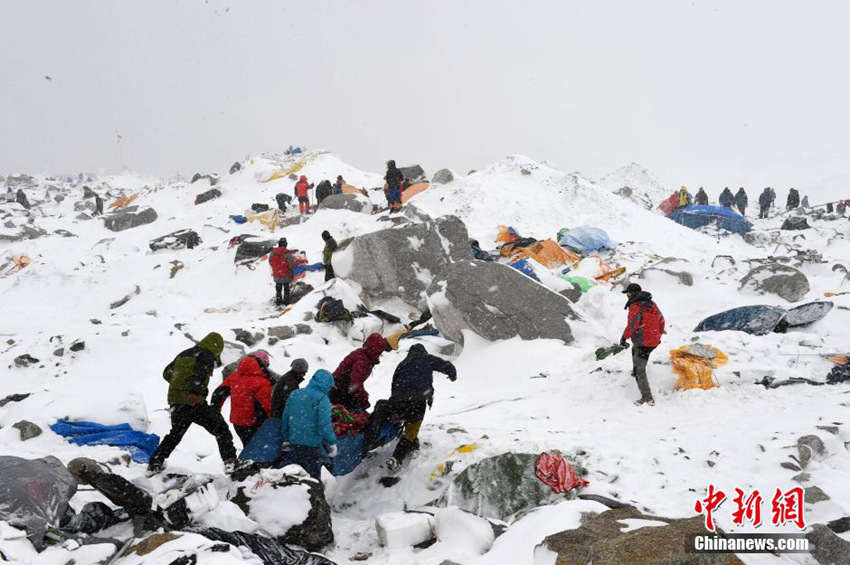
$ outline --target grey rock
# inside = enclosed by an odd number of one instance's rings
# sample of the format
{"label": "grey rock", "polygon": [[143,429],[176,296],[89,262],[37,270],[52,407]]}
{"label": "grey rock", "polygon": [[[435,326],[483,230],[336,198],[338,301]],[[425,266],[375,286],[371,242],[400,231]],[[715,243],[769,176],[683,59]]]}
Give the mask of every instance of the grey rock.
{"label": "grey rock", "polygon": [[581,287],[574,283],[570,283],[571,287],[558,292],[558,294],[566,298],[573,303],[578,302],[582,295]]}
{"label": "grey rock", "polygon": [[83,189],[83,198],[85,199],[94,198],[98,194],[88,186],[84,184]]}
{"label": "grey rock", "polygon": [[428,290],[428,303],[436,326],[446,339],[463,344],[463,330],[468,329],[490,341],[512,338],[518,336],[525,340],[544,339],[558,339],[570,344],[573,340],[568,320],[577,318],[568,300],[544,287],[511,267],[493,262],[461,261],[448,266]]}
{"label": "grey rock", "polygon": [[[605,511],[576,529],[569,530],[546,537],[540,546],[556,553],[558,565],[613,565],[743,565],[742,561],[732,553],[695,554],[688,551],[692,536],[705,534],[704,519],[700,516],[687,519],[672,519],[642,514],[638,509],[629,507]],[[625,532],[625,520],[648,520],[666,522],[663,526],[644,527]]]}
{"label": "grey rock", "polygon": [[8,404],[12,402],[19,402],[29,397],[33,393],[16,393],[7,396],[0,400],[0,407],[3,407]]}
{"label": "grey rock", "polygon": [[820,565],[850,565],[850,543],[837,535],[826,526],[820,524],[816,524],[812,527],[812,531],[806,534],[806,537],[809,542],[811,554]]}
{"label": "grey rock", "polygon": [[124,305],[131,300],[132,296],[140,294],[140,287],[136,284],[133,291],[117,301],[110,304],[109,309],[116,309]]}
{"label": "grey rock", "polygon": [[22,189],[18,189],[16,193],[15,201],[26,209],[30,209],[31,205],[28,200],[25,193]]}
{"label": "grey rock", "polygon": [[820,488],[814,485],[805,488],[804,495],[804,501],[809,504],[814,504],[816,503],[830,500],[830,497]]}
{"label": "grey rock", "polygon": [[827,455],[827,450],[822,440],[817,435],[807,435],[798,438],[797,443],[798,454],[801,467],[805,468],[812,459],[821,459]]}
{"label": "grey rock", "polygon": [[277,326],[268,328],[268,335],[276,338],[279,340],[285,340],[294,338],[296,335],[296,331],[293,327],[287,326]]}
{"label": "grey rock", "polygon": [[399,297],[405,302],[416,307],[422,307],[426,304],[423,294],[452,262],[472,259],[466,228],[461,220],[453,216],[446,216],[437,220],[386,229],[356,237],[352,242],[353,250],[353,267],[349,277],[361,285],[366,295],[376,299]]}
{"label": "grey rock", "polygon": [[82,200],[74,203],[74,211],[81,212],[92,212],[92,213],[96,211],[96,205],[94,201],[88,200]]}
{"label": "grey rock", "polygon": [[74,237],[78,237],[77,235],[63,229],[58,229],[53,231],[53,233],[60,236],[68,238]]}
{"label": "grey rock", "polygon": [[295,330],[297,335],[308,335],[313,333],[313,330],[311,326],[307,324],[295,324]]}
{"label": "grey rock", "polygon": [[421,182],[426,180],[426,175],[424,169],[419,165],[411,165],[413,166],[402,167],[398,167],[399,171],[404,175],[404,177],[413,183]]}
{"label": "grey rock", "polygon": [[805,274],[793,267],[776,263],[771,263],[756,267],[747,274],[741,281],[740,289],[748,288],[762,294],[768,293],[777,295],[789,302],[796,302],[805,296],[810,290],[809,282]]}
{"label": "grey rock", "polygon": [[801,468],[797,465],[793,463],[789,462],[781,462],[780,465],[783,468],[793,471],[797,472],[801,471]]}
{"label": "grey rock", "polygon": [[35,364],[39,363],[40,361],[39,359],[35,358],[28,354],[22,354],[22,355],[15,357],[13,363],[18,367],[28,367]]}
{"label": "grey rock", "polygon": [[248,346],[248,347],[252,347],[265,337],[262,333],[258,332],[253,333],[240,328],[236,328],[231,330],[235,333],[235,340],[244,344]]}
{"label": "grey rock", "polygon": [[454,180],[454,176],[451,170],[447,169],[439,169],[434,175],[432,179],[432,184],[446,184],[451,182]]}
{"label": "grey rock", "polygon": [[241,170],[242,170],[242,166],[240,162],[235,162],[231,167],[229,170],[229,174],[233,175]]}
{"label": "grey rock", "polygon": [[149,246],[152,251],[167,250],[192,249],[202,243],[200,236],[194,231],[190,229],[183,229],[154,239],[149,242]]}
{"label": "grey rock", "polygon": [[298,281],[292,288],[290,294],[290,304],[295,304],[303,298],[314,290],[314,287],[311,285],[302,281]]}
{"label": "grey rock", "polygon": [[535,476],[535,465],[539,454],[519,453],[505,453],[497,456],[487,458],[471,465],[460,473],[436,502],[437,506],[457,506],[463,510],[482,517],[504,520],[520,512],[543,505],[575,497],[575,493],[556,494]]}
{"label": "grey rock", "polygon": [[91,216],[85,213],[81,213],[76,216],[75,219],[84,221],[89,220],[93,219],[92,218]]}
{"label": "grey rock", "polygon": [[839,427],[834,425],[817,425],[816,428],[834,435],[839,435]]}
{"label": "grey rock", "polygon": [[370,214],[372,213],[373,206],[369,200],[365,197],[357,194],[333,194],[326,197],[319,206],[319,209],[338,210],[347,210],[355,212]]}
{"label": "grey rock", "polygon": [[153,208],[148,208],[136,213],[125,211],[117,213],[104,217],[104,223],[106,228],[114,232],[118,232],[134,228],[154,222],[159,217]]}
{"label": "grey rock", "polygon": [[5,178],[7,186],[13,189],[29,189],[36,188],[38,184],[37,178],[27,174],[12,174]]}
{"label": "grey rock", "polygon": [[19,430],[21,442],[37,437],[42,434],[42,429],[38,425],[26,420],[22,420],[12,425],[12,427]]}
{"label": "grey rock", "polygon": [[802,472],[791,478],[796,482],[803,483],[810,481],[811,475],[808,473]]}
{"label": "grey rock", "polygon": [[204,179],[208,180],[211,186],[217,185],[220,179],[219,175],[214,173],[212,174],[204,174],[196,173],[191,179],[190,183],[194,183],[200,180]]}
{"label": "grey rock", "polygon": [[73,352],[77,352],[82,351],[84,350],[86,346],[84,341],[80,340],[73,342],[69,347],[69,350]]}
{"label": "grey rock", "polygon": [[222,195],[221,191],[214,188],[199,194],[195,196],[194,204],[197,205],[210,201],[219,197]]}
{"label": "grey rock", "polygon": [[61,347],[54,350],[53,355],[59,357],[65,356],[64,355],[64,348]]}

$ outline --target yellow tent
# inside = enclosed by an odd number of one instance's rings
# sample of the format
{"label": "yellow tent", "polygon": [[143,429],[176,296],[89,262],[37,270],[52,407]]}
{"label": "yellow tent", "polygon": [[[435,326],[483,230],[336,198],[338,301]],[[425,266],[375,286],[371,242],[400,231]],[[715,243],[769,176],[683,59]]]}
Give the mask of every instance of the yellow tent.
{"label": "yellow tent", "polygon": [[280,214],[279,209],[275,208],[264,212],[250,216],[247,218],[249,222],[257,221],[267,228],[273,231],[280,224]]}
{"label": "yellow tent", "polygon": [[304,163],[300,162],[293,165],[287,169],[276,172],[269,177],[266,182],[270,182],[281,178],[285,178],[289,175],[295,173],[299,171],[304,167]]}
{"label": "yellow tent", "polygon": [[686,390],[695,388],[708,389],[720,386],[713,380],[713,370],[728,363],[728,355],[710,345],[697,343],[680,347],[669,352],[674,372],[680,376],[675,386],[676,390]]}

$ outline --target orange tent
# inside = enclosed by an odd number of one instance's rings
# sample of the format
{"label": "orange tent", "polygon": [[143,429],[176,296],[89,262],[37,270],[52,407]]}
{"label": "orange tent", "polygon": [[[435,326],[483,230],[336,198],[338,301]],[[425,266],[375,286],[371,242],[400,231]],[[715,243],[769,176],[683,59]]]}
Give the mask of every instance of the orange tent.
{"label": "orange tent", "polygon": [[405,203],[413,197],[420,193],[429,188],[430,184],[427,182],[420,183],[414,184],[402,192],[402,203]]}
{"label": "orange tent", "polygon": [[561,247],[557,243],[551,239],[547,239],[539,242],[529,247],[516,248],[516,255],[533,259],[548,268],[554,268],[571,264],[580,260],[580,256]]}
{"label": "orange tent", "polygon": [[499,232],[496,238],[496,242],[501,243],[512,243],[518,239],[519,235],[513,227],[501,225],[498,228]]}
{"label": "orange tent", "polygon": [[135,194],[127,197],[120,197],[111,203],[107,206],[112,209],[120,209],[124,208],[128,206],[139,196]]}

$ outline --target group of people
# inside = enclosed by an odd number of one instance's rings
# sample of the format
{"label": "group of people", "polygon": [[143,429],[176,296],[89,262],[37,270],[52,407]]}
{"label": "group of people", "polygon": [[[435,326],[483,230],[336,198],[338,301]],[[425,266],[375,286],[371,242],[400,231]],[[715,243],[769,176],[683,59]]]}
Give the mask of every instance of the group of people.
{"label": "group of people", "polygon": [[[296,250],[288,248],[288,242],[286,238],[280,238],[276,247],[273,248],[269,255],[269,262],[275,287],[275,304],[279,307],[289,306],[290,302],[291,286],[295,276],[296,265],[295,256]],[[338,244],[329,231],[325,230],[321,234],[324,244],[322,255],[322,264],[325,274],[325,282],[335,278],[335,273],[332,262],[333,253],[337,250]]]}
{"label": "group of people", "polygon": [[[746,209],[749,203],[748,195],[743,187],[739,187],[738,192],[734,193],[726,186],[719,196],[718,202],[720,206],[730,209],[736,207],[742,216],[746,216]],[[684,185],[679,190],[677,207],[684,207],[692,204],[703,205],[709,205],[709,197],[702,186],[693,198]],[[777,197],[775,189],[771,187],[766,187],[759,196],[758,202],[759,206],[759,219],[767,218],[770,208],[774,206]],[[786,204],[786,210],[791,210],[801,207],[808,207],[808,200],[806,196],[801,200],[799,192],[794,188],[790,188]]]}
{"label": "group of people", "polygon": [[[301,387],[310,368],[305,359],[295,359],[286,373],[278,376],[270,370],[270,354],[264,350],[256,350],[224,370],[225,378],[207,401],[210,381],[216,367],[221,365],[224,340],[220,334],[213,332],[204,337],[197,345],[179,353],[162,374],[168,385],[168,401],[171,417],[171,429],[151,457],[148,466],[148,475],[157,474],[192,424],[197,424],[215,437],[220,455],[228,471],[236,469],[238,461],[230,429],[221,413],[224,402],[230,398],[230,421],[243,445],[247,446],[267,418],[278,418],[283,442],[281,458],[287,456],[314,478],[319,478],[325,455],[333,459],[338,452],[332,419],[332,404],[341,406],[351,413],[367,412],[371,405],[365,384],[384,352],[391,350],[389,342],[379,333],[370,334],[361,347],[346,355],[333,373],[321,368],[315,372],[306,387]],[[433,372],[442,372],[453,382],[458,374],[453,364],[429,353],[423,345],[415,344],[394,370],[391,397],[377,402],[365,430],[362,457],[375,448],[380,432],[386,423],[395,422],[401,426],[401,436],[386,467],[396,470],[410,454],[419,448],[418,436],[427,408],[433,404]]]}

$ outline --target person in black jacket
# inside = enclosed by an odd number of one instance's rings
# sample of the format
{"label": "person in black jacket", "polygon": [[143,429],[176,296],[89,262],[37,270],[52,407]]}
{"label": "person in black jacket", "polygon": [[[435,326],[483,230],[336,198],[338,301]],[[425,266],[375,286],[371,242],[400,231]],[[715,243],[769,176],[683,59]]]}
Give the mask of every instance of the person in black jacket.
{"label": "person in black jacket", "polygon": [[422,424],[426,410],[433,402],[433,375],[434,371],[446,374],[451,382],[457,379],[457,371],[452,363],[428,353],[423,345],[415,344],[411,348],[406,358],[397,366],[393,376],[391,395],[388,400],[382,400],[377,403],[364,438],[364,452],[368,452],[373,446],[379,435],[383,425],[393,419],[403,421],[404,427],[402,435],[387,466],[391,470],[399,468],[407,456],[418,448],[418,434]]}
{"label": "person in black jacket", "polygon": [[385,182],[385,193],[391,211],[396,212],[401,209],[402,199],[402,185],[404,181],[404,174],[397,168],[394,160],[387,161],[387,171],[384,178]]}
{"label": "person in black jacket", "polygon": [[700,187],[695,197],[695,203],[698,205],[708,205],[709,201],[708,196],[703,187]]}
{"label": "person in black jacket", "polygon": [[321,204],[322,201],[328,196],[333,195],[333,187],[329,180],[325,179],[318,184],[315,192],[317,204]]}
{"label": "person in black jacket", "polygon": [[791,188],[788,195],[786,205],[786,209],[790,211],[799,207],[800,205],[800,197],[799,193],[795,188]]}
{"label": "person in black jacket", "polygon": [[291,364],[290,370],[282,375],[277,382],[272,393],[272,397],[271,418],[281,418],[288,398],[291,392],[298,389],[305,378],[309,368],[308,362],[300,358],[294,360]]}

